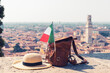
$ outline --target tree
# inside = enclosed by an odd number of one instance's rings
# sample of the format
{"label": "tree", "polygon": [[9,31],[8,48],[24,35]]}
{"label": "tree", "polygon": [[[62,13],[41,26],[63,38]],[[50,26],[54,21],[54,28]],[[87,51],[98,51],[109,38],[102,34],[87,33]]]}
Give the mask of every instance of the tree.
{"label": "tree", "polygon": [[[4,14],[4,8],[1,4],[0,7],[0,34],[2,33],[3,29],[3,24],[1,20],[2,18],[3,20]],[[4,55],[2,51],[2,47],[5,45],[4,41],[0,35],[0,58],[1,57],[5,56]],[[0,0],[0,4],[1,2],[1,0]]]}
{"label": "tree", "polygon": [[3,57],[4,55],[2,51],[2,47],[6,44],[5,43],[1,36],[0,37],[0,57]]}
{"label": "tree", "polygon": [[0,18],[3,18],[4,16],[4,7],[0,5]]}
{"label": "tree", "polygon": [[19,47],[20,43],[17,43],[13,48],[15,49],[11,52],[25,52],[27,50],[25,49],[20,48],[20,45]]}

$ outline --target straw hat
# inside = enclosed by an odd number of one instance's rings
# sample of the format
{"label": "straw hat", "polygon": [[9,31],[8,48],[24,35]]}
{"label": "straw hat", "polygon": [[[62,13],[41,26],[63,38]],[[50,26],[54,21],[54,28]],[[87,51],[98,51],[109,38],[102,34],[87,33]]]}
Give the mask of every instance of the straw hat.
{"label": "straw hat", "polygon": [[43,64],[42,59],[40,54],[32,53],[28,53],[30,54],[26,54],[23,58],[23,61],[18,61],[14,62],[12,66],[19,69],[42,69],[47,68],[51,66],[52,65],[48,63],[44,63]]}

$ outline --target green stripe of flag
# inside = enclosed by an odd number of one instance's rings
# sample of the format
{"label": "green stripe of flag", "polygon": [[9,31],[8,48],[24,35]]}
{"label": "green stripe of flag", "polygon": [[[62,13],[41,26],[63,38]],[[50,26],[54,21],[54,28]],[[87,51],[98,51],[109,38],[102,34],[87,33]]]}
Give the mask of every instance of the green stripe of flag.
{"label": "green stripe of flag", "polygon": [[50,37],[49,38],[48,43],[54,43],[54,34],[53,27],[53,23],[49,26],[51,29]]}

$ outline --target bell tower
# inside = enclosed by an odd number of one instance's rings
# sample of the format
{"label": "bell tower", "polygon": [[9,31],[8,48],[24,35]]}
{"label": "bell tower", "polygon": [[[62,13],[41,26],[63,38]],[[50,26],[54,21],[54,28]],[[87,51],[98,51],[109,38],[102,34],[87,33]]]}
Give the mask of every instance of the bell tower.
{"label": "bell tower", "polygon": [[85,35],[85,39],[86,43],[89,43],[87,44],[92,45],[92,24],[91,17],[92,19],[91,15],[88,15],[87,20],[86,26],[84,27],[86,27],[85,31],[86,31]]}

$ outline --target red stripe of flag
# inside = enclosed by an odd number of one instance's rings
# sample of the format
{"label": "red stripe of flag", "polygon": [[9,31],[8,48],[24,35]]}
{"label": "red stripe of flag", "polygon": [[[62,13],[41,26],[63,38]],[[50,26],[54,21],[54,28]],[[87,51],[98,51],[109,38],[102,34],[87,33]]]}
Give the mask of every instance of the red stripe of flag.
{"label": "red stripe of flag", "polygon": [[44,33],[41,38],[40,41],[44,42],[48,42],[49,37],[50,36]]}

